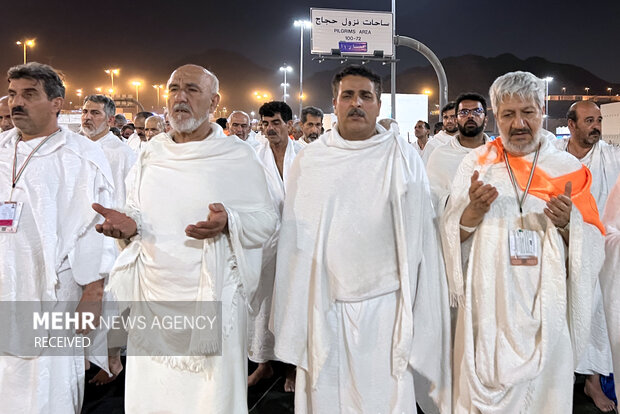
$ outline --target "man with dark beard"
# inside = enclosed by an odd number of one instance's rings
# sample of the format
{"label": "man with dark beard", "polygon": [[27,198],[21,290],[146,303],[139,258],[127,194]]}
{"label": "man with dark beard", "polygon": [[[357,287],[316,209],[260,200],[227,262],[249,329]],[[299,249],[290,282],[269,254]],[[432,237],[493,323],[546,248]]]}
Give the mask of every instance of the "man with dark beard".
{"label": "man with dark beard", "polygon": [[433,200],[437,213],[441,214],[448,201],[452,181],[459,165],[466,154],[488,141],[489,137],[483,132],[487,122],[487,104],[484,97],[476,93],[466,93],[460,95],[455,102],[458,133],[454,135],[448,143],[437,148],[428,159],[427,166],[427,173],[429,178]]}
{"label": "man with dark beard", "polygon": [[[571,133],[570,137],[562,140],[554,140],[555,147],[566,151],[578,158],[592,173],[592,185],[590,190],[596,201],[599,213],[602,217],[608,196],[620,173],[620,149],[601,140],[601,129],[602,117],[599,107],[592,101],[580,101],[571,105],[567,114],[568,126]],[[592,328],[588,345],[577,366],[576,372],[586,375],[584,391],[593,401],[599,410],[606,412],[612,411],[615,406],[612,400],[606,397],[601,388],[600,375],[609,375],[612,371],[612,364],[610,347],[602,301],[602,294],[597,280],[597,285],[595,290],[592,323]]]}
{"label": "man with dark beard", "polygon": [[447,144],[450,140],[458,131],[456,111],[457,106],[455,102],[449,102],[441,109],[441,114],[443,129],[434,135],[433,139],[428,141],[428,145],[425,146],[422,157],[424,163],[426,166],[432,152],[441,145]]}

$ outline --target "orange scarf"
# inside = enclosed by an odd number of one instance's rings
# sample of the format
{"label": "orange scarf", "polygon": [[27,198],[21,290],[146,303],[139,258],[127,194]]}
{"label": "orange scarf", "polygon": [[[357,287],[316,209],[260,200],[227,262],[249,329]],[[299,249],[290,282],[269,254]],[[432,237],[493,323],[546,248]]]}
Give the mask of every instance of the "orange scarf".
{"label": "orange scarf", "polygon": [[[533,195],[548,202],[552,198],[564,193],[564,189],[567,182],[572,182],[571,201],[579,210],[585,222],[595,226],[605,235],[604,227],[600,219],[596,202],[590,191],[592,176],[588,168],[582,165],[582,168],[568,174],[552,178],[541,169],[536,167],[529,191]],[[533,164],[522,157],[513,156],[506,153],[518,185],[524,192]],[[479,157],[478,164],[497,163],[504,162],[504,149],[501,138],[499,137],[487,144],[487,153]],[[494,146],[498,154],[495,159],[488,159]]]}

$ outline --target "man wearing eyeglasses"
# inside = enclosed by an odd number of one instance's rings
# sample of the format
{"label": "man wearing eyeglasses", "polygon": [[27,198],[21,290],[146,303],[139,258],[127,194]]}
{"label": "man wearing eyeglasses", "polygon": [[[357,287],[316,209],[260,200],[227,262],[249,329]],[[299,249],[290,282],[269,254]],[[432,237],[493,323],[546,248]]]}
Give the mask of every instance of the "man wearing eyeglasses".
{"label": "man wearing eyeglasses", "polygon": [[441,114],[443,125],[443,130],[439,131],[428,143],[425,147],[422,158],[426,166],[431,154],[435,149],[442,145],[447,144],[450,140],[458,131],[457,120],[455,108],[456,108],[455,102],[449,102],[441,109]]}
{"label": "man wearing eyeglasses", "polygon": [[484,97],[476,93],[466,93],[460,95],[455,102],[458,133],[453,136],[448,143],[437,148],[428,159],[427,172],[430,183],[434,206],[439,214],[443,211],[450,195],[450,187],[459,165],[465,155],[489,140],[488,136],[483,132],[487,124],[487,104]]}

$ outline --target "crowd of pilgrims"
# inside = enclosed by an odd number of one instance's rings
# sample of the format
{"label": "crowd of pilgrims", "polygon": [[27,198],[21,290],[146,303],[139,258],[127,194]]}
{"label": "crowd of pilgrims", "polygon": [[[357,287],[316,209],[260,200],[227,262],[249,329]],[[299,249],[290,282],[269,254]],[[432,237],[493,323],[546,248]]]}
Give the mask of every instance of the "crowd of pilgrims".
{"label": "crowd of pilgrims", "polygon": [[[394,119],[379,119],[381,78],[365,66],[350,65],[339,70],[332,80],[334,115],[330,122],[319,107],[305,106],[297,119],[285,101],[264,102],[257,121],[239,109],[220,119],[212,117],[219,102],[217,75],[197,65],[183,65],[172,73],[167,85],[169,96],[164,113],[137,112],[129,121],[108,96],[91,94],[84,99],[79,130],[57,124],[64,97],[64,86],[53,67],[31,62],[8,71],[8,95],[0,99],[0,189],[5,200],[0,205],[0,296],[3,301],[70,301],[96,303],[94,314],[100,317],[102,301],[136,301],[131,314],[157,314],[148,303],[180,301],[221,301],[221,338],[216,342],[189,329],[150,338],[130,329],[127,346],[113,347],[105,332],[82,327],[77,333],[93,338],[100,351],[82,350],[61,358],[46,348],[26,357],[5,343],[0,350],[0,396],[8,412],[49,413],[97,412],[102,387],[121,388],[127,413],[247,413],[247,389],[281,374],[285,392],[294,392],[295,413],[570,413],[575,373],[585,376],[584,392],[602,412],[617,410],[612,373],[620,362],[620,285],[615,281],[620,262],[620,148],[601,139],[602,113],[595,101],[575,101],[566,114],[570,137],[561,139],[543,128],[545,82],[528,72],[511,72],[497,78],[487,93],[463,92],[441,109],[438,124],[416,119],[411,140]],[[487,136],[489,111],[493,111],[499,137]]]}

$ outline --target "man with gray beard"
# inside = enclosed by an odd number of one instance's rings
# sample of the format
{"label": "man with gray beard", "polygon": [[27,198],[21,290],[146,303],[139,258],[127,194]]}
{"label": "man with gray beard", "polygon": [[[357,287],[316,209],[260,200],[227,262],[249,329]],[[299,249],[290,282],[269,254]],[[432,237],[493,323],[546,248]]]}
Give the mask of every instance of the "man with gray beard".
{"label": "man with gray beard", "polygon": [[[587,168],[571,155],[557,149],[542,134],[545,82],[528,72],[510,72],[496,79],[490,89],[492,105],[500,135],[497,139],[475,149],[465,156],[456,173],[447,207],[441,219],[443,245],[451,302],[458,309],[454,340],[453,413],[513,413],[520,412],[554,414],[572,412],[573,370],[585,348],[589,336],[594,285],[603,261],[603,227],[589,189],[592,182]],[[465,271],[462,258],[469,258]]]}
{"label": "man with gray beard", "polygon": [[0,130],[1,132],[9,130],[13,128],[14,126],[11,119],[10,114],[10,109],[8,103],[8,96],[0,97]]}
{"label": "man with gray beard", "polygon": [[125,202],[125,179],[130,169],[136,161],[137,156],[129,147],[118,139],[109,129],[109,123],[114,121],[115,105],[111,99],[103,95],[90,95],[85,98],[82,110],[81,123],[81,127],[82,131],[86,137],[100,145],[110,165],[113,176],[115,189],[113,199],[114,203],[113,208],[120,208],[124,206]]}
{"label": "man with gray beard", "polygon": [[[128,179],[126,214],[96,204],[93,208],[107,219],[97,230],[128,243],[110,276],[108,287],[119,299],[143,303],[185,301],[204,307],[209,300],[221,302],[222,342],[218,342],[217,335],[198,334],[191,329],[178,329],[172,337],[163,333],[149,340],[138,332],[130,331],[128,340],[125,409],[129,413],[173,412],[178,413],[247,413],[247,346],[248,342],[247,327],[248,310],[260,281],[262,246],[276,231],[278,216],[271,201],[263,169],[251,147],[237,139],[230,139],[217,124],[208,121],[219,102],[218,79],[211,72],[197,65],[184,65],[174,71],[167,84],[169,117],[173,130],[153,137],[140,153],[136,166]],[[150,307],[144,305],[131,307],[131,317],[150,315]]]}

